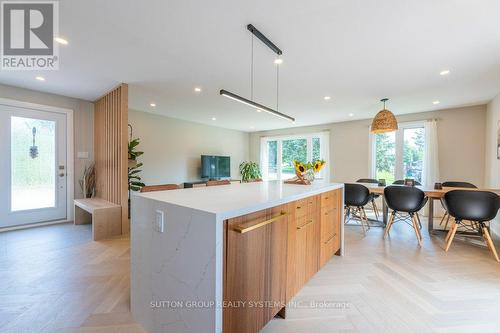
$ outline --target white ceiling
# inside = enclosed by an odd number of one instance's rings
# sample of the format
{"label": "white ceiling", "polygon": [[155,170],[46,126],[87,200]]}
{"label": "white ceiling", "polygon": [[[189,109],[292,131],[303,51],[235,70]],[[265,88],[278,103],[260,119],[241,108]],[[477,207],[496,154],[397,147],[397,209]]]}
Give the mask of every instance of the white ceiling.
{"label": "white ceiling", "polygon": [[[232,129],[251,131],[309,125],[372,117],[382,106],[377,101],[383,97],[392,98],[388,105],[396,115],[487,102],[500,91],[500,0],[384,0],[314,0],[245,1],[225,0],[204,1],[186,0],[173,1],[76,0],[60,2],[60,35],[69,40],[69,46],[61,46],[59,71],[39,73],[29,72],[0,72],[0,83],[9,84],[93,101],[121,81],[130,84],[129,108]],[[218,91],[222,88],[246,97],[250,96],[250,57],[251,35],[245,28],[251,22],[282,49],[284,62],[281,66],[279,111],[297,118],[296,124],[255,110],[220,96]],[[272,108],[276,103],[274,54],[255,38],[255,100]],[[445,69],[452,71],[448,76],[440,76],[439,72]],[[41,74],[47,79],[44,83],[33,78]],[[201,93],[193,93],[196,85],[203,89]],[[153,111],[149,105],[152,101],[158,105]],[[441,102],[437,107],[432,104],[435,99]],[[322,100],[327,94],[332,100]]]}

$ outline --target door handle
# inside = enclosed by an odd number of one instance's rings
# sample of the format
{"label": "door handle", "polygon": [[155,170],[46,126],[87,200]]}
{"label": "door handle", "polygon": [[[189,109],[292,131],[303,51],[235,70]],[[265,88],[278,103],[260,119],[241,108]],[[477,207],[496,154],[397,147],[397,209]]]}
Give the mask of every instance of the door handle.
{"label": "door handle", "polygon": [[59,177],[63,177],[67,174],[64,173],[59,173]]}
{"label": "door handle", "polygon": [[240,225],[235,227],[234,230],[239,233],[245,233],[262,227],[277,221],[281,219],[285,216],[289,214],[283,210],[279,215],[270,219],[256,224],[246,228]]}

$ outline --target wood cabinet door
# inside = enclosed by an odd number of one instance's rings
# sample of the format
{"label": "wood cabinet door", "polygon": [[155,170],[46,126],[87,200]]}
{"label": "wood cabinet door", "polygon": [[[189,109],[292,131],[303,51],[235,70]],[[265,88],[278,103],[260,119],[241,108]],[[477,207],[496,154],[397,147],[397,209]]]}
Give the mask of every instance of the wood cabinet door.
{"label": "wood cabinet door", "polygon": [[240,307],[225,307],[223,311],[223,329],[224,333],[237,332],[259,332],[265,324],[275,316],[285,303],[286,289],[286,256],[288,217],[287,205],[261,211],[226,221],[225,252],[224,301],[229,302],[234,305],[239,303]]}
{"label": "wood cabinet door", "polygon": [[[319,205],[319,195],[291,203],[291,210],[296,213],[291,215],[289,222],[288,237],[288,241],[287,294],[287,300],[288,302],[319,269],[320,236]],[[304,206],[308,210],[304,214]],[[297,207],[301,207],[298,213]]]}
{"label": "wood cabinet door", "polygon": [[321,199],[321,215],[320,260],[320,268],[340,249],[340,228],[342,208],[341,205],[341,193],[339,189],[322,194]]}

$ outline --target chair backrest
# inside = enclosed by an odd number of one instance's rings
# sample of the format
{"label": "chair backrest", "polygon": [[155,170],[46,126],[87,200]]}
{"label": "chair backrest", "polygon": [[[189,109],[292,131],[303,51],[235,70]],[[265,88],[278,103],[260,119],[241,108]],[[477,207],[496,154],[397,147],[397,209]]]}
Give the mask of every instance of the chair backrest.
{"label": "chair backrest", "polygon": [[384,196],[388,207],[396,211],[411,213],[418,212],[424,206],[427,201],[427,197],[426,197],[424,192],[419,189],[415,187],[403,186],[389,186],[384,189]]}
{"label": "chair backrest", "polygon": [[496,216],[499,208],[500,198],[498,195],[492,192],[484,191],[454,190],[445,193],[444,200],[448,211],[451,216],[459,220],[469,220],[473,221],[484,222],[493,220]]}
{"label": "chair backrest", "polygon": [[[405,180],[397,180],[393,182],[393,185],[405,185]],[[421,186],[422,184],[419,182],[415,180],[415,185]]]}
{"label": "chair backrest", "polygon": [[156,191],[173,190],[181,188],[178,185],[174,184],[163,184],[161,185],[155,185],[145,186],[141,188],[140,192],[151,192]]}
{"label": "chair backrest", "polygon": [[443,182],[442,185],[444,187],[451,187],[468,188],[478,188],[474,184],[466,182],[454,181],[445,181],[447,182]]}
{"label": "chair backrest", "polygon": [[378,180],[374,179],[366,178],[362,178],[355,181],[358,183],[366,183],[377,184],[379,183]]}
{"label": "chair backrest", "polygon": [[212,180],[207,182],[206,186],[214,186],[225,185],[229,185],[231,184],[229,180]]}
{"label": "chair backrest", "polygon": [[344,197],[345,205],[350,206],[360,207],[365,205],[369,202],[370,198],[370,194],[369,190],[366,186],[359,184],[350,184],[346,183],[344,189]]}

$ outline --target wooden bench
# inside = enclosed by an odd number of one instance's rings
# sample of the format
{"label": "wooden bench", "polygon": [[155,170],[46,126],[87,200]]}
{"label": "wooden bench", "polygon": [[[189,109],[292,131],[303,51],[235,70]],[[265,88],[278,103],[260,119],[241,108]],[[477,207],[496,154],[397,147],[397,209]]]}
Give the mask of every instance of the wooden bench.
{"label": "wooden bench", "polygon": [[121,234],[121,206],[99,198],[89,198],[85,199],[74,199],[74,212],[75,216],[74,221],[74,225],[87,224],[92,223],[92,237],[94,241],[103,239]]}

